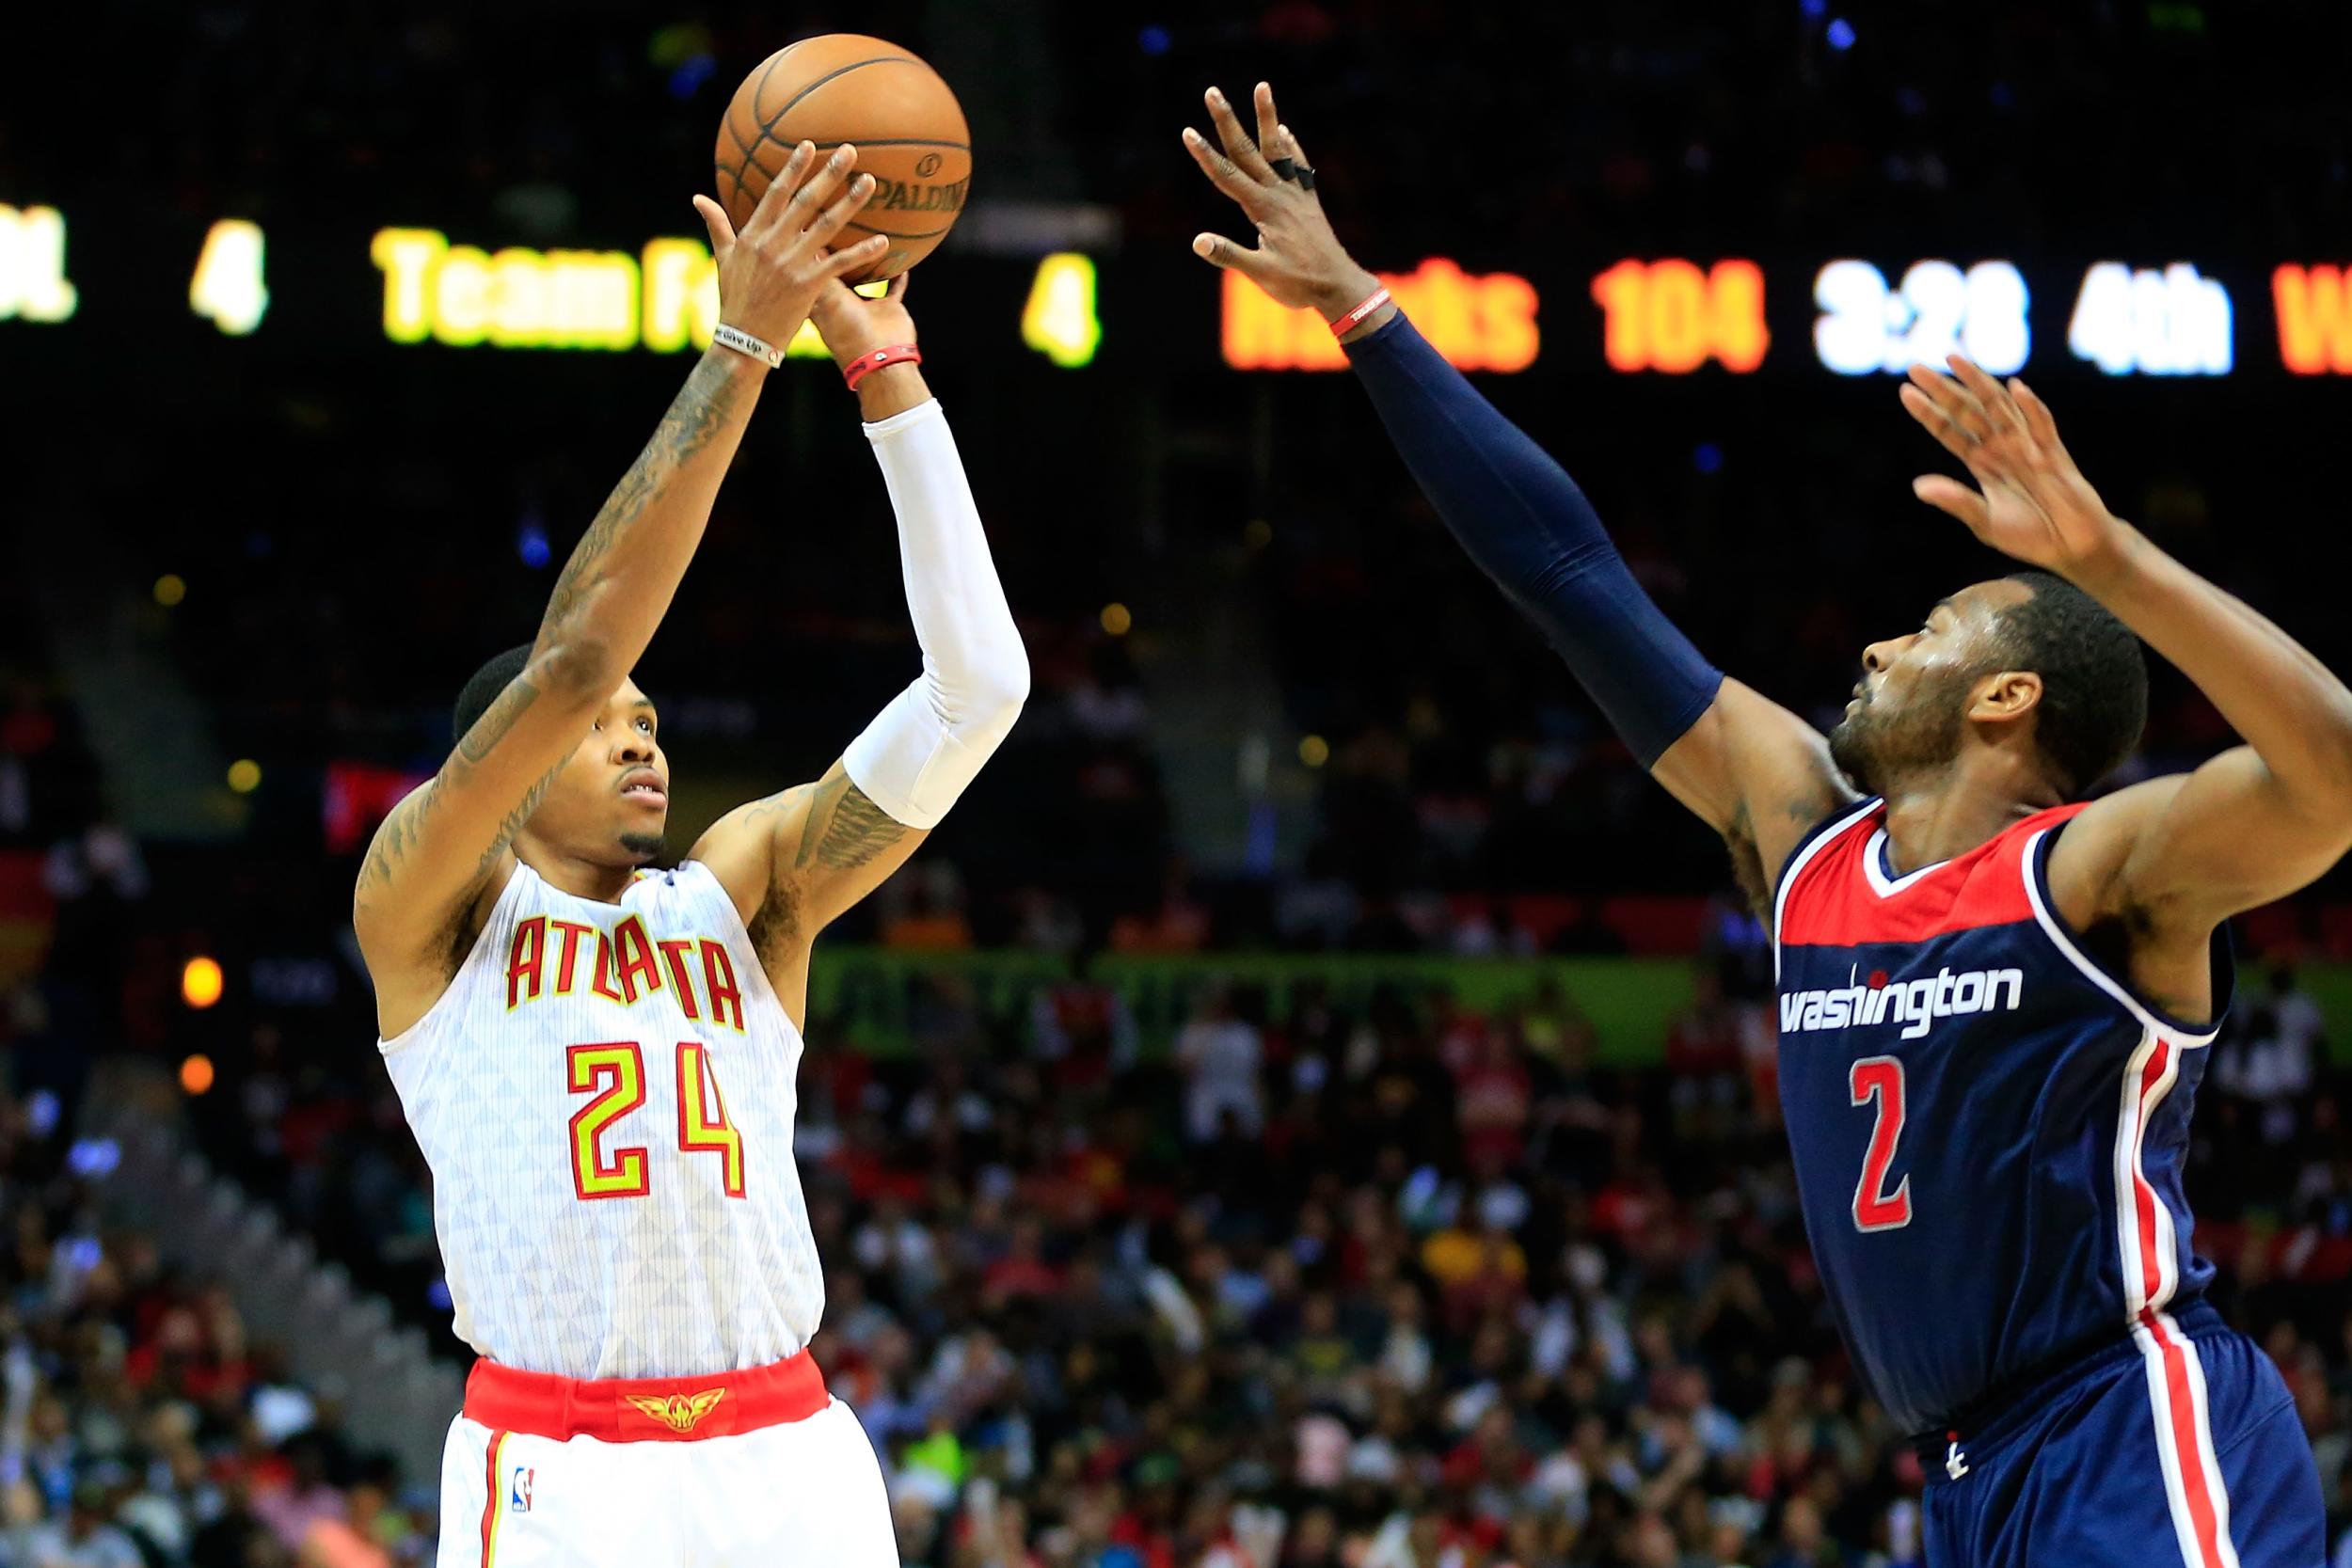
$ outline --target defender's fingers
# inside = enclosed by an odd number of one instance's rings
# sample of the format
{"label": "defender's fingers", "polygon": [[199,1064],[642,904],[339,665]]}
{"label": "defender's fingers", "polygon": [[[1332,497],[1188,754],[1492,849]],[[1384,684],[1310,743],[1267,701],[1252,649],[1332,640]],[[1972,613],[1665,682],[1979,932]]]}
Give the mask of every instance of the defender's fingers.
{"label": "defender's fingers", "polygon": [[1310,162],[1296,135],[1287,124],[1278,123],[1277,130],[1285,152],[1303,166],[1311,166]]}
{"label": "defender's fingers", "polygon": [[2025,421],[2014,402],[1999,382],[1964,356],[1955,353],[1947,359],[1956,375],[1981,405],[1990,423],[1997,431],[2023,426]]}
{"label": "defender's fingers", "polygon": [[1914,365],[1909,375],[1911,384],[1929,396],[1939,410],[1973,441],[1983,442],[1993,438],[1995,431],[1979,401],[1965,386],[1949,376],[1923,365]]}
{"label": "defender's fingers", "polygon": [[1952,420],[1933,400],[1915,385],[1906,384],[1899,390],[1899,397],[1905,410],[1950,453],[1965,461],[1971,460],[1975,446],[1974,440]]}
{"label": "defender's fingers", "polygon": [[1184,144],[1202,171],[1218,189],[1243,206],[1245,213],[1255,218],[1264,186],[1242,173],[1232,161],[1211,147],[1206,138],[1191,127],[1186,127],[1183,134]]}
{"label": "defender's fingers", "polygon": [[1946,475],[1926,475],[1914,479],[1913,489],[1917,499],[1954,517],[1973,530],[1982,529],[1988,517],[1988,504],[1980,493]]}
{"label": "defender's fingers", "polygon": [[1261,151],[1243,128],[1231,104],[1219,89],[1211,87],[1204,95],[1214,126],[1227,157],[1249,179],[1262,185],[1277,182],[1277,178]]}
{"label": "defender's fingers", "polygon": [[1262,283],[1261,269],[1263,259],[1263,252],[1242,246],[1225,236],[1202,232],[1191,243],[1194,253],[1219,269],[1236,271]]}
{"label": "defender's fingers", "polygon": [[1966,388],[1951,378],[1924,364],[1915,363],[1907,372],[1909,387],[1926,399],[1962,439],[1973,445],[1990,437],[1990,429]]}
{"label": "defender's fingers", "polygon": [[1260,151],[1271,161],[1275,157],[1287,155],[1286,150],[1280,144],[1279,119],[1275,107],[1273,93],[1268,82],[1260,81],[1253,90],[1253,103],[1256,113],[1257,141]]}
{"label": "defender's fingers", "polygon": [[2012,377],[2009,385],[2014,398],[2023,412],[2026,427],[2038,443],[2051,455],[2064,455],[2065,450],[2051,412],[2046,404],[2021,378]]}

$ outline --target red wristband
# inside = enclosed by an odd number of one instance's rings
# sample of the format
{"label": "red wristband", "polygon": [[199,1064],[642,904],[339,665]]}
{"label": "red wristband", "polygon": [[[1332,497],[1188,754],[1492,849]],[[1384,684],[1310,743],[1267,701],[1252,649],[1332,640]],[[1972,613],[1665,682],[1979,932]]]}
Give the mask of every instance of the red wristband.
{"label": "red wristband", "polygon": [[1361,302],[1328,324],[1335,336],[1343,336],[1386,304],[1391,302],[1391,293],[1387,285],[1381,285]]}
{"label": "red wristband", "polygon": [[918,346],[913,343],[900,343],[878,347],[852,360],[844,370],[845,384],[853,391],[866,375],[884,367],[903,363],[921,363],[923,356]]}

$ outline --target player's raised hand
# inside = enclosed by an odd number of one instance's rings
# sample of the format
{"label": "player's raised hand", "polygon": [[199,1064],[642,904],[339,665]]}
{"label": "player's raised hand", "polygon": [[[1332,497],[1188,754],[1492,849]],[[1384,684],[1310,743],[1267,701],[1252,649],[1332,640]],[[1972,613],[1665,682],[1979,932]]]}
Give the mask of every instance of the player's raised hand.
{"label": "player's raised hand", "polygon": [[1216,146],[1191,126],[1183,131],[1184,145],[1212,183],[1234,200],[1256,229],[1259,244],[1249,249],[1224,236],[1204,232],[1194,238],[1193,250],[1215,266],[1244,273],[1281,305],[1316,308],[1329,319],[1346,312],[1376,289],[1377,279],[1352,261],[1335,235],[1314,188],[1314,173],[1294,134],[1279,119],[1270,87],[1261,81],[1253,92],[1258,133],[1254,142],[1222,93],[1213,87],[1203,95],[1216,136]]}
{"label": "player's raised hand", "polygon": [[819,163],[813,142],[802,141],[762,196],[740,233],[735,231],[723,208],[712,198],[697,194],[693,203],[706,223],[717,265],[722,322],[780,347],[797,332],[825,283],[877,261],[890,242],[877,234],[837,250],[827,247],[874,192],[872,176],[852,173],[856,149],[844,143]]}
{"label": "player's raised hand", "polygon": [[1982,542],[2016,559],[2078,580],[2112,564],[2129,531],[2106,508],[2061,443],[2050,410],[2022,380],[2013,377],[2005,385],[1962,356],[1952,355],[1950,375],[1915,364],[1899,394],[1904,406],[1945,448],[1964,464],[1979,486],[1975,489],[1947,475],[1920,475],[1912,486],[1917,498],[1961,520]]}

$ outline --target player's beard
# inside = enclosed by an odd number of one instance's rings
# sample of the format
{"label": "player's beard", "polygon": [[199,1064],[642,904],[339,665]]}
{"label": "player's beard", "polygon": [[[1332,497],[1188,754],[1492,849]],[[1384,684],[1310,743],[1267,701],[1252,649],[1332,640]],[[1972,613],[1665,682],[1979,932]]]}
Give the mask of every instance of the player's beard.
{"label": "player's beard", "polygon": [[649,863],[659,859],[666,849],[666,837],[661,833],[625,832],[620,835],[619,844],[623,849],[642,862]]}
{"label": "player's beard", "polygon": [[1941,770],[1957,755],[1970,680],[1955,673],[1940,682],[1916,685],[1909,701],[1899,705],[1867,695],[1833,730],[1827,739],[1835,765],[1865,794],[1883,796],[1892,793],[1902,779]]}

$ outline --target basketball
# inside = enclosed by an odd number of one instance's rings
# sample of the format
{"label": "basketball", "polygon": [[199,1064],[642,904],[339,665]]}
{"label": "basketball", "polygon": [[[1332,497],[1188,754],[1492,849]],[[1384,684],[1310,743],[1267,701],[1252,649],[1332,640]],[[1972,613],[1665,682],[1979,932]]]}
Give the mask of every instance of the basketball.
{"label": "basketball", "polygon": [[873,175],[877,184],[870,201],[845,228],[838,243],[847,245],[876,232],[890,237],[890,248],[874,266],[848,276],[850,282],[890,278],[919,262],[946,237],[964,205],[972,167],[966,119],[951,88],[929,64],[904,49],[868,35],[831,34],[800,40],[770,55],[743,80],[728,105],[716,143],[717,195],[739,230],[798,142],[809,139],[822,152],[845,141],[857,147],[856,171]]}

